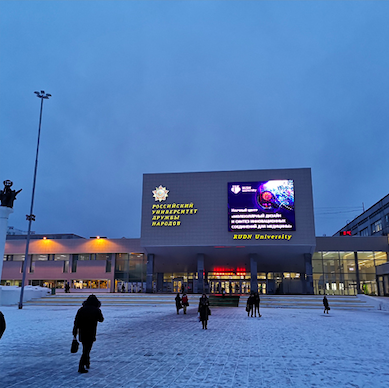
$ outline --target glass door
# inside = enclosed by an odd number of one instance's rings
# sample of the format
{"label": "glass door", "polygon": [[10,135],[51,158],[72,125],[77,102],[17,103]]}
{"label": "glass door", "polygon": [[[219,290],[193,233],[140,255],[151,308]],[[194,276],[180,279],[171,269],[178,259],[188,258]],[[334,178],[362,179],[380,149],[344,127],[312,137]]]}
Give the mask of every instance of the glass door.
{"label": "glass door", "polygon": [[183,291],[183,287],[184,283],[183,278],[176,278],[174,279],[173,280],[173,292],[176,293],[182,293]]}

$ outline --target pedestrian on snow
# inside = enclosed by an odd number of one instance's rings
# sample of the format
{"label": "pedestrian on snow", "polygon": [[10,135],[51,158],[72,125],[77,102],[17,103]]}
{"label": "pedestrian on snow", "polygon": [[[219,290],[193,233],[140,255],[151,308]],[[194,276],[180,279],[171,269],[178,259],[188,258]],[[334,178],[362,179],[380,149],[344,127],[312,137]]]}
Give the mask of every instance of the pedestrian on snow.
{"label": "pedestrian on snow", "polygon": [[254,299],[254,295],[252,292],[247,300],[246,310],[248,314],[249,317],[250,315],[251,312],[251,317],[253,317],[253,311]]}
{"label": "pedestrian on snow", "polygon": [[327,297],[326,296],[325,294],[323,300],[324,309],[324,313],[326,313],[327,311],[327,315],[330,309]]}
{"label": "pedestrian on snow", "polygon": [[178,292],[177,295],[175,299],[177,314],[179,314],[179,311],[182,307],[180,295]]}
{"label": "pedestrian on snow", "polygon": [[255,318],[258,310],[258,317],[262,317],[261,316],[259,309],[260,301],[260,297],[258,292],[255,292],[254,295],[254,312]]}
{"label": "pedestrian on snow", "polygon": [[202,329],[207,329],[207,325],[208,317],[210,314],[209,301],[206,295],[207,294],[202,294],[201,299],[200,297],[199,303],[198,312],[200,316],[200,320],[202,323]]}
{"label": "pedestrian on snow", "polygon": [[2,312],[0,310],[0,340],[6,328],[6,324],[4,316]]}
{"label": "pedestrian on snow", "polygon": [[69,293],[70,291],[70,286],[68,281],[65,285],[65,293]]}
{"label": "pedestrian on snow", "polygon": [[121,292],[124,293],[125,293],[125,286],[123,282],[121,289]]}
{"label": "pedestrian on snow", "polygon": [[90,353],[93,343],[96,339],[97,322],[103,322],[104,318],[100,309],[101,304],[95,295],[91,295],[83,302],[83,306],[78,311],[75,318],[73,330],[73,335],[75,340],[78,332],[79,340],[83,346],[83,351],[80,359],[78,373],[87,373],[90,366]]}
{"label": "pedestrian on snow", "polygon": [[187,307],[189,306],[188,297],[186,293],[184,293],[182,297],[182,301],[183,311],[185,315],[186,313]]}

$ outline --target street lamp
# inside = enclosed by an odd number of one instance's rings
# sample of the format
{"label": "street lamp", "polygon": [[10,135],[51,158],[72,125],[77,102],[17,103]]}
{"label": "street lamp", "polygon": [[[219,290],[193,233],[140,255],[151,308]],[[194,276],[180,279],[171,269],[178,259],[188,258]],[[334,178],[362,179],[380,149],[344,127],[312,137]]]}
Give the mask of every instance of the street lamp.
{"label": "street lamp", "polygon": [[51,94],[46,93],[42,90],[39,92],[35,91],[36,96],[41,99],[40,111],[39,124],[37,145],[35,163],[35,167],[34,172],[32,194],[30,211],[29,215],[26,215],[26,219],[29,221],[26,245],[25,256],[23,264],[23,270],[21,290],[20,299],[18,307],[20,309],[22,309],[23,305],[24,285],[26,276],[27,268],[27,262],[29,246],[31,231],[31,225],[32,221],[35,221],[35,215],[33,214],[33,210],[35,190],[37,169],[40,138],[41,126],[43,106],[43,100],[51,98]]}

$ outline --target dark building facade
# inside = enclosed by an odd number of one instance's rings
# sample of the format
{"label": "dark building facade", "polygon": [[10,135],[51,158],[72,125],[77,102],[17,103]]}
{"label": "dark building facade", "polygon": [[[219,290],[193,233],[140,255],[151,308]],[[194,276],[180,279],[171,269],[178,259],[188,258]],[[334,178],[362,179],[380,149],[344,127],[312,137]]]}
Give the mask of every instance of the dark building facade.
{"label": "dark building facade", "polygon": [[[152,274],[156,274],[156,291],[163,291],[166,273],[182,273],[181,282],[187,284],[188,289],[197,292],[220,292],[223,287],[227,292],[257,289],[259,272],[261,277],[259,287],[272,293],[280,291],[276,279],[267,279],[269,273],[298,273],[298,279],[291,278],[291,286],[297,293],[313,293],[311,259],[316,244],[314,224],[311,173],[309,169],[289,169],[284,170],[267,170],[166,174],[144,174],[143,186],[141,244],[147,254],[148,268],[147,290],[152,290]],[[235,274],[235,279],[222,279],[218,273]]]}
{"label": "dark building facade", "polygon": [[346,225],[338,231],[335,235],[370,236],[385,236],[389,235],[389,194],[383,198]]}

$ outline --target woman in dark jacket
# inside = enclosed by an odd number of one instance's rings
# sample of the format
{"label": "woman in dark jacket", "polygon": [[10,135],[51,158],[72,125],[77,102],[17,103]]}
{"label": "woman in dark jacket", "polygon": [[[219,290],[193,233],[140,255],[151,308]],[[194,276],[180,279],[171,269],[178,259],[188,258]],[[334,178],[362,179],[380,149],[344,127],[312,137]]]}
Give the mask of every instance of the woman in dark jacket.
{"label": "woman in dark jacket", "polygon": [[254,294],[252,293],[251,293],[247,300],[246,310],[248,314],[249,317],[251,311],[251,317],[253,317],[253,306],[255,302]]}
{"label": "woman in dark jacket", "polygon": [[180,295],[178,292],[177,295],[175,299],[177,314],[179,314],[179,310],[182,308]]}
{"label": "woman in dark jacket", "polygon": [[207,294],[202,294],[202,296],[199,301],[199,304],[198,311],[200,315],[200,320],[202,323],[202,329],[207,329],[207,323],[209,314],[210,316],[209,301],[206,295]]}
{"label": "woman in dark jacket", "polygon": [[85,373],[89,372],[85,368],[89,369],[90,365],[90,353],[93,343],[96,339],[97,322],[103,322],[104,318],[100,309],[101,304],[95,295],[91,295],[83,302],[83,306],[79,309],[76,315],[74,323],[73,332],[75,339],[78,332],[79,340],[83,346],[83,350],[79,364],[78,373]]}
{"label": "woman in dark jacket", "polygon": [[261,315],[259,309],[260,301],[260,297],[258,292],[255,292],[254,295],[254,313],[255,317],[258,310],[258,316],[261,317]]}
{"label": "woman in dark jacket", "polygon": [[327,311],[327,315],[330,309],[327,297],[326,296],[325,294],[323,300],[324,309],[324,313],[326,313]]}

